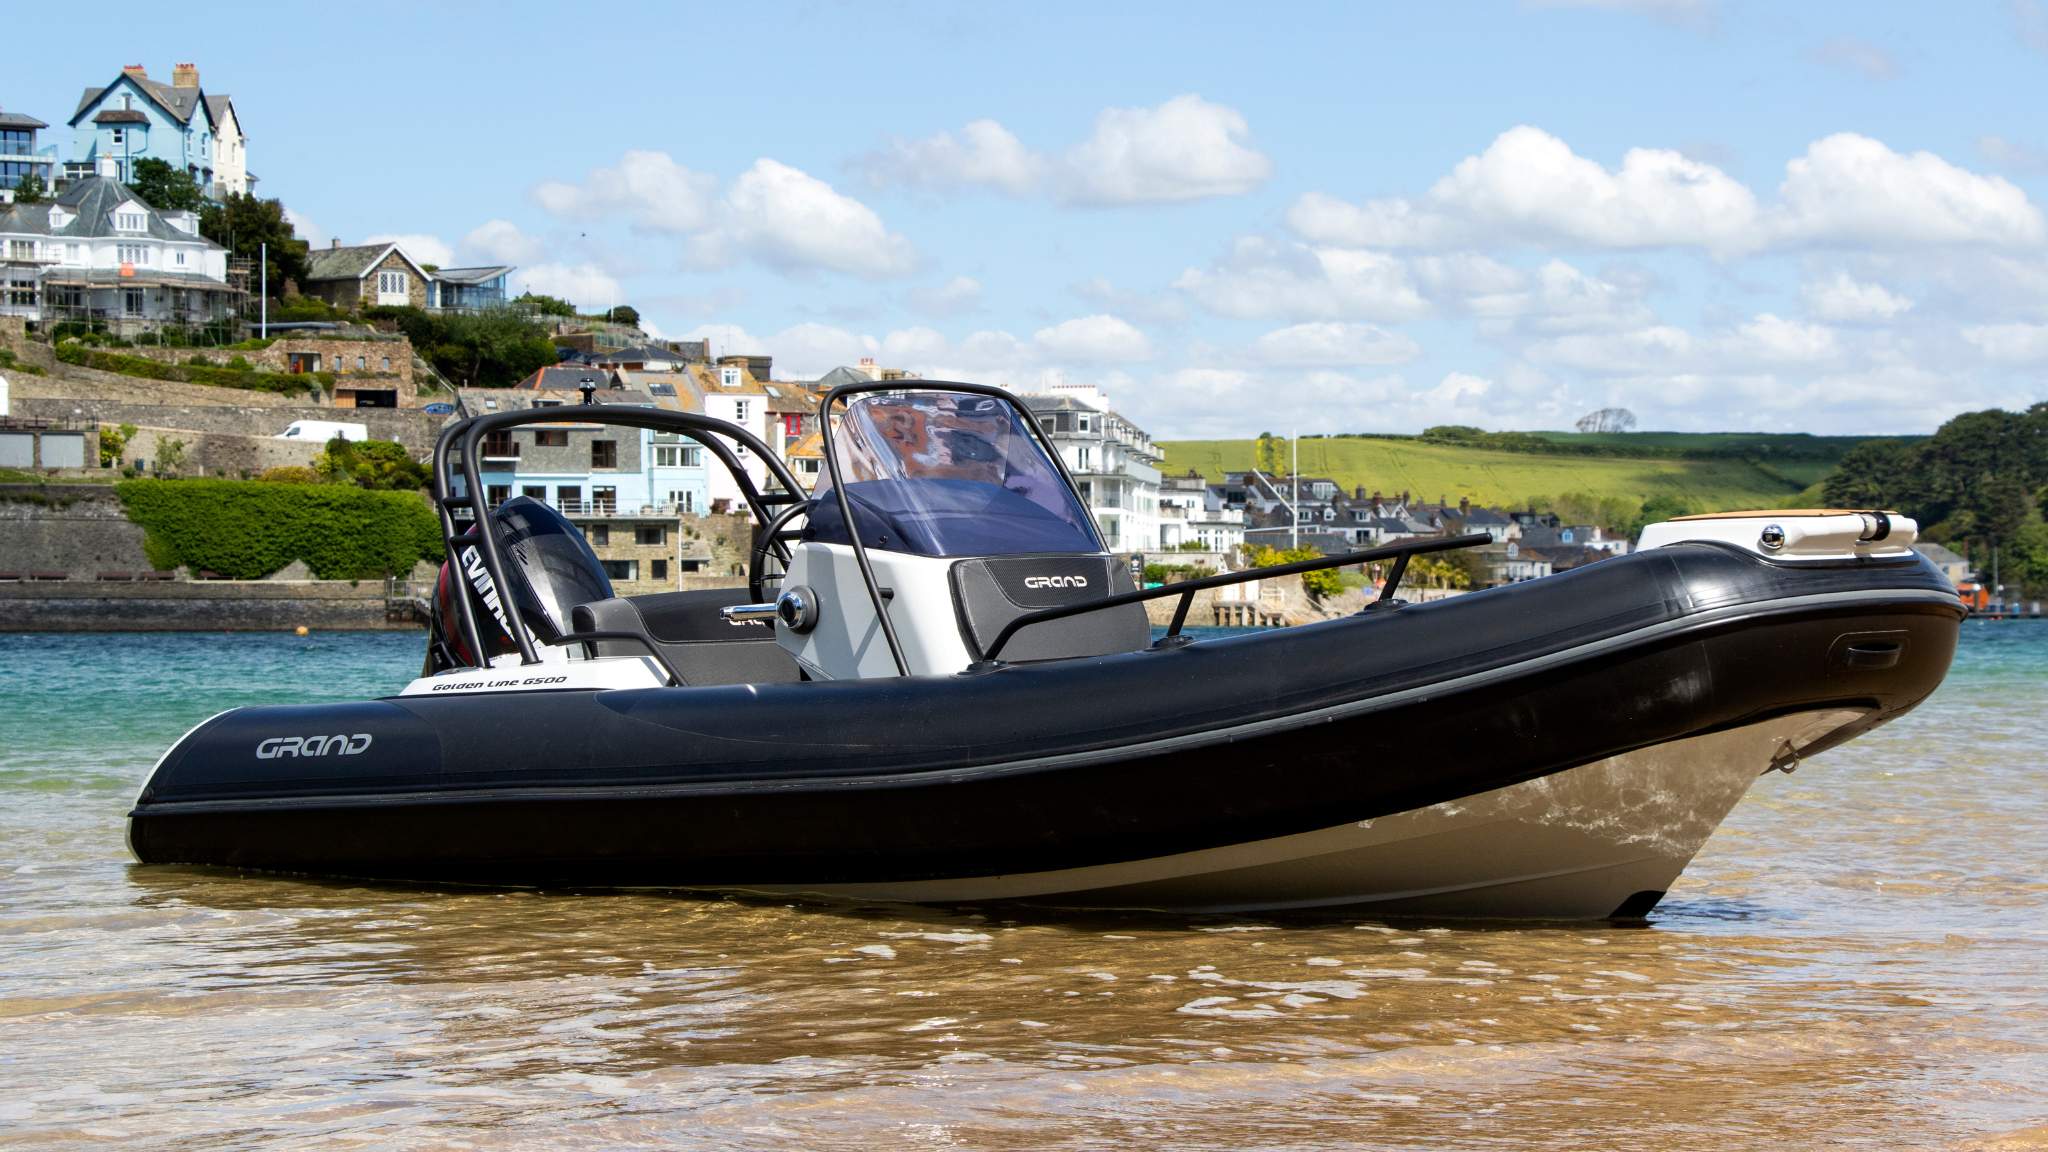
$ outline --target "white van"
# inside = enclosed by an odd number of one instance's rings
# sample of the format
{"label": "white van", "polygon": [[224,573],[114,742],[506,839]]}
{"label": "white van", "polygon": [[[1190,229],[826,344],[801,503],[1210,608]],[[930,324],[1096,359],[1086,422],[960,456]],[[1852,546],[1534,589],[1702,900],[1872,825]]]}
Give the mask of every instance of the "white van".
{"label": "white van", "polygon": [[313,420],[298,420],[291,423],[284,432],[273,438],[298,440],[325,443],[337,437],[350,441],[360,442],[369,439],[368,425],[361,423]]}

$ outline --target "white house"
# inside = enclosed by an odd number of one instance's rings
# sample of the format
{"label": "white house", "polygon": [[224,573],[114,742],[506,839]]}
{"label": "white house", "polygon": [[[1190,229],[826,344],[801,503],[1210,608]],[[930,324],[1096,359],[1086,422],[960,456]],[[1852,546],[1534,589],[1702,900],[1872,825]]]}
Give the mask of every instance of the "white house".
{"label": "white house", "polygon": [[227,283],[227,250],[200,235],[196,213],[155,211],[118,180],[102,175],[75,180],[54,200],[33,204],[11,203],[11,194],[0,194],[0,313],[39,322],[93,321],[123,336],[170,326],[198,325],[231,317],[240,294]]}
{"label": "white house", "polygon": [[1153,446],[1150,436],[1114,411],[1103,393],[1092,385],[1054,385],[1048,394],[1027,395],[1021,398],[1049,435],[1076,482],[1101,531],[1106,545],[1115,552],[1151,552],[1161,547],[1159,498],[1161,477],[1157,466],[1163,455]]}

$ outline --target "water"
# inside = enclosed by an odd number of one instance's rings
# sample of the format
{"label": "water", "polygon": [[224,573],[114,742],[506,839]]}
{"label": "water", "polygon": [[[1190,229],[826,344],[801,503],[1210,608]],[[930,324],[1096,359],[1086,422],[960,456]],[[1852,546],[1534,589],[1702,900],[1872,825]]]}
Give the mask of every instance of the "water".
{"label": "water", "polygon": [[790,906],[683,897],[415,891],[131,866],[123,853],[121,815],[155,756],[190,725],[231,704],[356,698],[391,690],[418,667],[417,635],[0,636],[0,1144],[39,1147],[861,1147],[1487,1148],[2048,1148],[2048,792],[2041,779],[2048,623],[1970,623],[1949,683],[1914,715],[1756,786],[1644,929],[1107,917],[1060,919],[996,911]]}

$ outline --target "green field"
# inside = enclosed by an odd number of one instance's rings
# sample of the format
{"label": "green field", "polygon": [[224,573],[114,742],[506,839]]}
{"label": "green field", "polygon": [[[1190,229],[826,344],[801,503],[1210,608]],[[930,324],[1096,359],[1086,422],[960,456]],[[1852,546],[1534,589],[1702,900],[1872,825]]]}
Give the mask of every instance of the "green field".
{"label": "green field", "polygon": [[[1303,476],[1326,476],[1347,487],[1392,494],[1405,490],[1418,499],[1457,501],[1461,496],[1492,507],[1516,507],[1536,498],[1556,498],[1568,493],[1624,497],[1637,503],[1657,493],[1674,496],[1703,511],[1783,506],[1826,473],[1832,459],[1776,459],[1769,463],[1749,459],[1534,454],[1483,449],[1396,438],[1304,439],[1300,442],[1300,463]],[[1254,464],[1254,440],[1162,441],[1162,471],[1170,475],[1194,469],[1214,481],[1226,470],[1244,470]],[[1289,459],[1287,445],[1282,445],[1283,472]]]}

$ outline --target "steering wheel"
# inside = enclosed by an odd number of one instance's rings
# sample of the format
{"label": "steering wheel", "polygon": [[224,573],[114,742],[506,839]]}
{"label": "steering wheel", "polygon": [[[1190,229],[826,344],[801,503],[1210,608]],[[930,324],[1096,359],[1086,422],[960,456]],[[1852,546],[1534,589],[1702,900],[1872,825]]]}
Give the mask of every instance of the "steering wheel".
{"label": "steering wheel", "polygon": [[757,532],[749,558],[749,596],[752,603],[766,602],[766,585],[769,578],[767,567],[769,557],[773,555],[785,573],[793,555],[785,542],[797,538],[799,533],[787,529],[787,524],[797,516],[809,512],[809,500],[788,505],[778,512]]}

